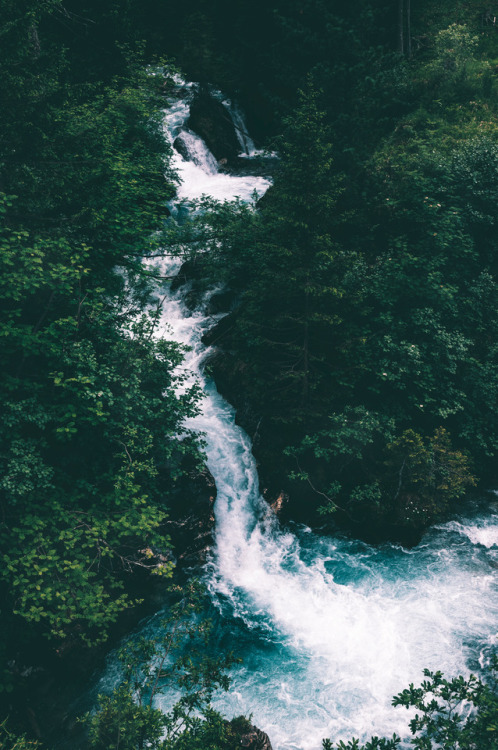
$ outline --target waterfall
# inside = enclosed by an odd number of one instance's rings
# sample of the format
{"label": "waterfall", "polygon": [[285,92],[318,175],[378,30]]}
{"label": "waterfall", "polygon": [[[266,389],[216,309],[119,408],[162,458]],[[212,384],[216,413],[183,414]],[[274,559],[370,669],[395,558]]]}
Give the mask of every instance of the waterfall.
{"label": "waterfall", "polygon": [[[189,427],[204,432],[207,444],[207,463],[217,485],[215,547],[203,574],[217,615],[217,631],[220,647],[235,651],[244,661],[234,669],[231,693],[218,698],[215,706],[229,716],[245,713],[271,737],[274,750],[319,750],[322,737],[331,736],[334,740],[397,733],[406,737],[409,716],[404,709],[391,707],[391,695],[422,679],[422,668],[440,669],[450,676],[475,670],[497,640],[498,602],[496,571],[498,564],[498,513],[461,518],[432,528],[416,548],[408,550],[390,543],[375,547],[344,536],[320,536],[304,525],[282,528],[259,494],[257,471],[248,436],[235,423],[233,409],[217,392],[214,384],[203,373],[202,364],[211,351],[202,344],[201,336],[214,322],[202,309],[192,312],[184,305],[180,292],[165,291],[161,334],[190,346],[184,366],[203,385],[206,395],[200,415],[189,421]],[[261,177],[220,174],[214,170],[206,146],[199,140],[188,146],[192,161],[175,152],[175,163],[183,180],[177,199],[188,201],[206,193],[220,199],[237,196],[247,201],[255,190],[261,195],[270,183]],[[184,86],[184,98],[175,100],[165,116],[165,131],[171,142],[181,135],[186,143],[189,88]],[[163,276],[169,276],[177,261],[166,262]],[[169,707],[167,694],[159,699],[159,706]],[[250,152],[252,143],[244,137],[245,149]]]}
{"label": "waterfall", "polygon": [[[193,85],[179,82],[181,97],[170,100],[170,107],[165,111],[164,126],[164,135],[173,147],[177,138],[184,147],[181,154],[177,148],[173,148],[172,166],[178,171],[181,181],[177,197],[180,202],[198,199],[203,195],[208,195],[219,200],[230,200],[236,196],[247,201],[251,200],[255,192],[259,197],[267,190],[270,184],[269,180],[263,177],[230,175],[218,171],[217,161],[200,137],[191,132],[186,125],[189,115],[189,106],[194,96]],[[241,133],[246,132],[245,123],[240,131],[235,129],[242,149],[246,148],[241,141]],[[229,112],[231,117],[234,110],[230,104]],[[249,138],[247,146],[253,145]],[[188,153],[189,157],[184,156]]]}
{"label": "waterfall", "polygon": [[223,104],[224,104],[229,114],[234,126],[238,141],[241,147],[241,155],[253,156],[259,153],[256,149],[254,142],[248,132],[243,115],[238,105],[232,103],[231,100],[224,100]]}
{"label": "waterfall", "polygon": [[182,155],[185,162],[191,162],[197,166],[204,172],[209,175],[217,174],[218,170],[218,162],[212,154],[206,147],[201,138],[187,128],[181,130],[174,142],[175,149]]}

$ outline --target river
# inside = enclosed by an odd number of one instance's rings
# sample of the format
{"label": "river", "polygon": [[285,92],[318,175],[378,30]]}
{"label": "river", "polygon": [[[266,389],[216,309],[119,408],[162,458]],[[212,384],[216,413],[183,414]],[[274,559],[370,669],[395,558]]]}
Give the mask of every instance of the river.
{"label": "river", "polygon": [[[206,433],[208,465],[217,485],[215,547],[203,572],[216,625],[217,648],[233,650],[244,661],[233,670],[231,691],[216,699],[216,707],[228,716],[251,713],[255,724],[269,734],[274,750],[319,750],[323,736],[334,740],[397,733],[406,738],[408,719],[406,709],[391,707],[391,697],[412,682],[421,682],[423,668],[440,669],[448,676],[480,669],[497,640],[498,614],[498,511],[482,513],[477,509],[429,530],[418,546],[410,550],[390,543],[374,547],[343,535],[323,536],[302,525],[282,528],[259,493],[257,472],[248,436],[235,423],[233,410],[203,373],[203,363],[211,351],[201,343],[201,336],[216,321],[201,309],[191,312],[182,301],[182,290],[173,293],[165,287],[161,333],[191,347],[184,366],[202,384],[206,395],[201,412],[188,426]],[[184,84],[165,115],[165,135],[172,141],[180,134],[187,146],[188,160],[175,152],[175,165],[183,181],[173,211],[178,210],[178,201],[188,201],[206,194],[216,198],[249,200],[255,191],[261,196],[271,183],[266,177],[220,174],[216,161],[200,138],[185,128],[192,87]],[[227,111],[237,118],[242,151],[248,159],[256,153],[239,114],[227,101]],[[171,275],[181,262],[175,259],[163,263],[164,276]],[[171,695],[158,699],[166,710],[170,705]],[[111,666],[99,686],[113,680]],[[155,618],[145,627],[154,628]]]}

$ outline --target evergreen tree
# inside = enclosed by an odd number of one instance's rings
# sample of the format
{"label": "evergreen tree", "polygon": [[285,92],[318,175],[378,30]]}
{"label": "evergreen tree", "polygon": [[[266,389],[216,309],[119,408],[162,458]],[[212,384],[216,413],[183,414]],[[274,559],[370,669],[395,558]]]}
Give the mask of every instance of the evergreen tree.
{"label": "evergreen tree", "polygon": [[306,89],[300,93],[300,103],[295,113],[286,120],[286,129],[278,144],[282,162],[273,186],[262,202],[252,258],[248,258],[247,285],[237,317],[235,337],[239,336],[239,349],[255,377],[251,386],[270,415],[280,421],[294,423],[310,418],[323,396],[322,384],[324,359],[335,338],[341,322],[340,307],[339,269],[343,261],[335,236],[335,229],[341,220],[338,204],[342,191],[342,178],[334,170],[332,152],[323,112],[319,108],[319,94],[309,81]]}

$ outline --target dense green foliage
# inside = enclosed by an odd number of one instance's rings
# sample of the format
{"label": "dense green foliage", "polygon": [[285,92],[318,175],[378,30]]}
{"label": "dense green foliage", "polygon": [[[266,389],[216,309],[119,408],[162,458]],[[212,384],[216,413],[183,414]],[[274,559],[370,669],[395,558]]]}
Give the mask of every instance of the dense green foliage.
{"label": "dense green foliage", "polygon": [[[296,110],[284,120],[283,135],[276,141],[282,160],[273,185],[251,218],[235,205],[232,220],[240,235],[226,227],[227,206],[219,210],[227,238],[215,271],[225,266],[227,283],[239,292],[240,304],[220,339],[239,381],[243,380],[244,409],[261,417],[259,456],[264,466],[291,477],[290,493],[324,510],[342,509],[349,520],[419,530],[440,517],[479,479],[488,482],[496,480],[496,452],[498,445],[496,355],[497,322],[496,243],[498,164],[496,145],[495,71],[492,55],[498,55],[496,30],[485,27],[476,4],[469,3],[461,19],[468,24],[452,23],[452,14],[439,14],[430,28],[423,12],[414,19],[413,33],[424,31],[422,44],[409,61],[381,46],[376,49],[370,76],[350,84],[360,104],[368,102],[369,111],[331,110],[339,67],[327,61],[327,77],[317,63],[300,93]],[[386,101],[400,105],[384,118]]]}
{"label": "dense green foliage", "polygon": [[20,736],[13,733],[8,729],[6,721],[4,721],[0,726],[0,747],[3,750],[39,750],[41,744],[34,740],[27,739],[24,735]]}
{"label": "dense green foliage", "polygon": [[[201,461],[199,440],[183,428],[184,419],[196,413],[199,396],[196,387],[175,393],[183,377],[174,371],[183,358],[180,346],[155,339],[156,312],[150,306],[150,275],[139,259],[159,244],[169,198],[174,194],[177,178],[169,166],[169,151],[161,132],[161,81],[147,74],[142,58],[111,43],[98,55],[90,48],[86,61],[69,53],[78,19],[56,0],[48,2],[2,2],[0,184],[1,351],[0,502],[0,592],[2,603],[0,690],[10,692],[20,685],[27,658],[35,665],[41,637],[47,639],[53,652],[62,653],[73,645],[101,643],[120,613],[136,602],[125,582],[132,570],[171,575],[172,562],[164,526],[168,502],[188,464],[190,468]],[[114,60],[113,76],[81,75],[91,57],[106,67],[109,56]],[[66,45],[59,38],[68,25]]]}

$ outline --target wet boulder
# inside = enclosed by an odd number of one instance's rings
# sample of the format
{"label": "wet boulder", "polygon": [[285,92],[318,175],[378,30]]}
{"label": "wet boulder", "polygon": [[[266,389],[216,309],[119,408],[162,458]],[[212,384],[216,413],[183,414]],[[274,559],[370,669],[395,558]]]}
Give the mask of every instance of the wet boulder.
{"label": "wet boulder", "polygon": [[181,266],[177,274],[171,284],[171,290],[176,291],[187,283],[196,281],[199,277],[199,265],[193,260],[186,260]]}
{"label": "wet boulder", "polygon": [[244,716],[234,717],[228,724],[229,731],[238,738],[241,747],[250,750],[272,750],[271,742],[267,734],[255,726]]}
{"label": "wet boulder", "polygon": [[234,308],[236,301],[236,293],[232,290],[228,289],[216,293],[212,295],[208,302],[206,310],[208,315],[215,315],[230,312]]}
{"label": "wet boulder", "polygon": [[173,141],[173,146],[178,153],[187,161],[189,160],[190,156],[188,148],[184,138],[182,137],[182,133]]}
{"label": "wet boulder", "polygon": [[202,139],[192,131],[188,129],[184,129],[178,135],[173,144],[176,151],[188,162],[192,162],[203,169],[207,173],[216,174],[219,170],[220,164],[206,146]]}
{"label": "wet boulder", "polygon": [[[235,313],[233,312],[228,314],[219,321],[202,336],[202,342],[207,346],[214,346],[219,345],[232,328],[235,320]],[[212,359],[209,364],[213,364]]]}
{"label": "wet boulder", "polygon": [[245,748],[248,750],[272,750],[271,742],[267,734],[254,726],[251,726],[249,731],[245,734],[241,735],[240,740],[241,747]]}
{"label": "wet boulder", "polygon": [[240,151],[240,147],[233,122],[227,109],[217,100],[208,93],[200,91],[194,98],[190,107],[190,116],[187,124],[189,128],[202,138],[216,159],[226,164],[232,164],[236,163]]}

